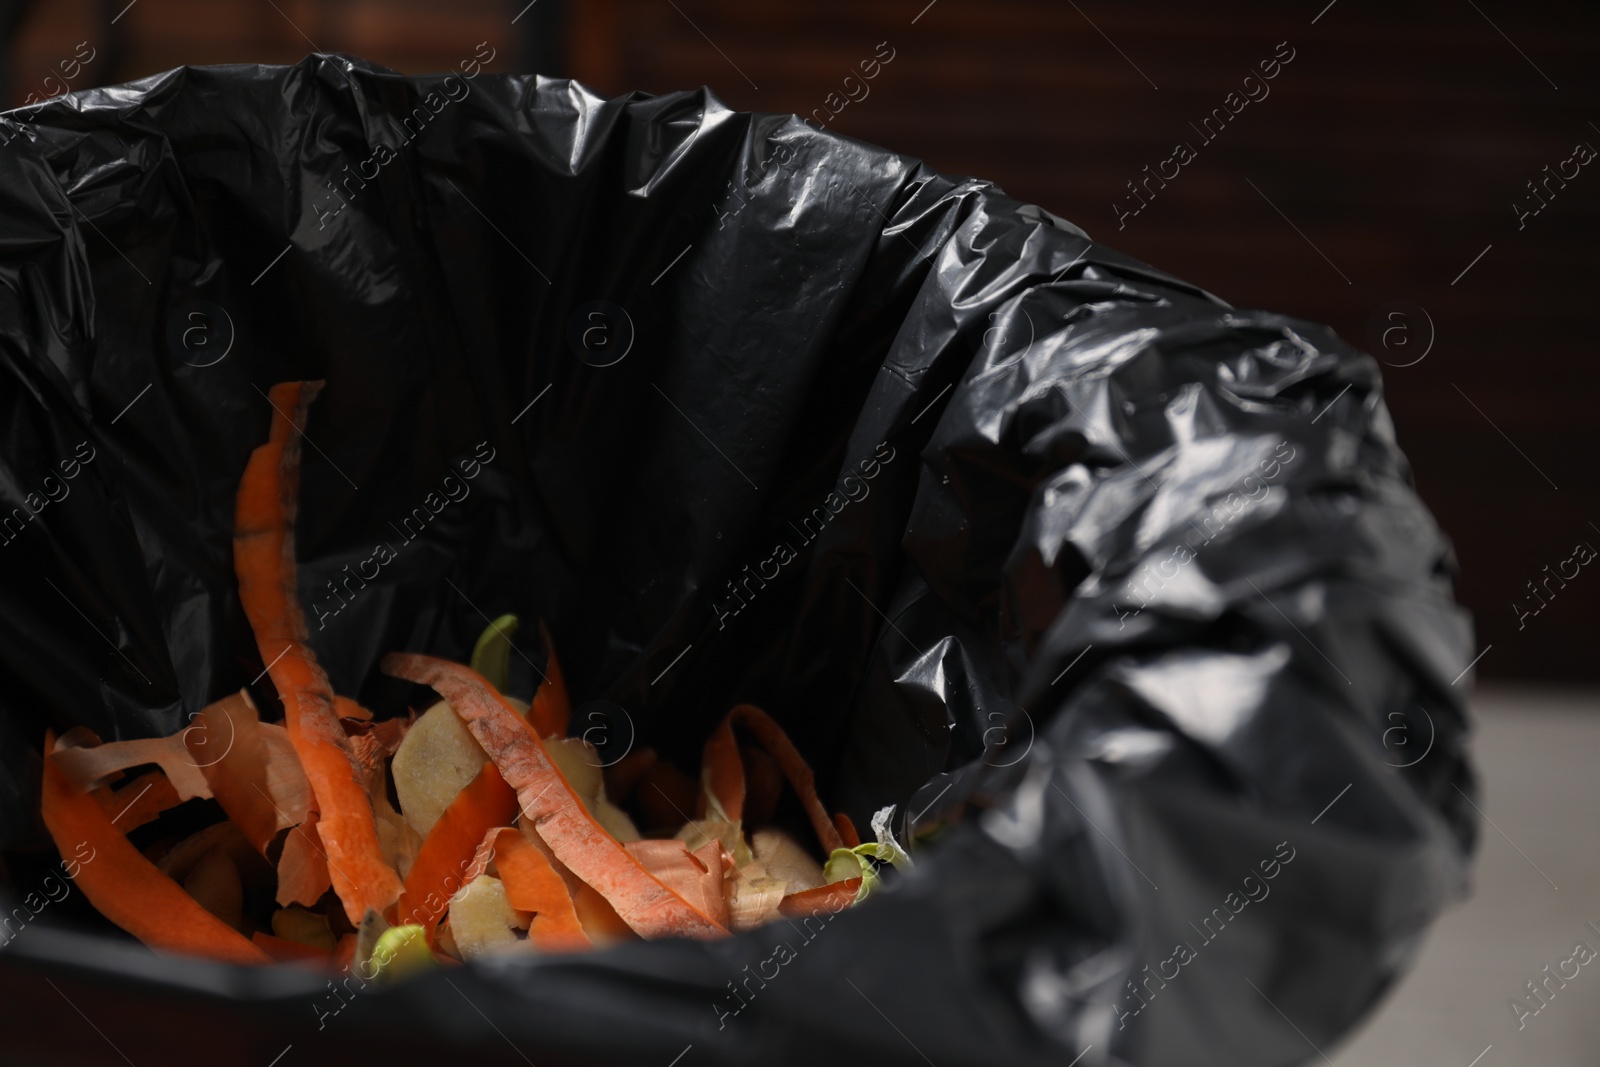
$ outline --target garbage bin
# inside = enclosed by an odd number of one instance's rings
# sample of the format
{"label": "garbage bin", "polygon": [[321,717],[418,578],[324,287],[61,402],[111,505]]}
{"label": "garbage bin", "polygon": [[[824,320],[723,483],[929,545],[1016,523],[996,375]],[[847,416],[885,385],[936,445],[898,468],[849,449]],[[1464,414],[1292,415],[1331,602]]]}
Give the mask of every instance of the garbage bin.
{"label": "garbage bin", "polygon": [[[730,112],[707,91],[603,99],[574,82],[476,71],[407,78],[342,56],[316,55],[294,66],[190,68],[69,96],[0,118],[0,353],[4,353],[0,644],[0,817],[9,881],[0,1038],[14,1062],[341,1063],[455,1059],[540,1064],[938,1063],[1290,1065],[1327,1050],[1403,970],[1438,911],[1463,891],[1475,834],[1464,708],[1471,628],[1452,596],[1453,555],[1410,483],[1371,359],[1312,322],[1241,309],[1113,251],[1049,212],[788,116]],[[649,942],[592,955],[477,963],[356,995],[298,968],[247,969],[153,954],[96,923],[79,898],[34,892],[57,862],[36,824],[39,748],[46,730],[86,724],[106,739],[173,734],[205,702],[246,685],[268,709],[274,698],[238,603],[230,559],[233,493],[250,449],[265,437],[274,381],[325,378],[307,430],[298,532],[302,596],[316,649],[338,689],[392,714],[402,698],[376,661],[402,647],[462,658],[489,617],[508,611],[550,621],[580,715],[599,714],[610,745],[651,745],[690,768],[709,729],[734,701],[760,703],[783,723],[817,771],[822,794],[860,823],[889,803],[917,867],[856,909],[712,942]]]}

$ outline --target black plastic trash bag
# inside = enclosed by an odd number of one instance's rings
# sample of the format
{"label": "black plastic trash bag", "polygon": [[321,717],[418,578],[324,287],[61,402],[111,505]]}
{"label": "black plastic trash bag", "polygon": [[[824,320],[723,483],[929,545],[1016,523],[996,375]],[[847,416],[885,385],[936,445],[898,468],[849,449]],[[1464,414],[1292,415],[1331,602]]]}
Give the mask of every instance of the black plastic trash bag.
{"label": "black plastic trash bag", "polygon": [[[1414,493],[1380,394],[1378,367],[1321,326],[1227,304],[1088,240],[1078,229],[995,189],[779,116],[731,113],[706,91],[604,100],[572,82],[474,73],[407,78],[322,55],[292,67],[191,68],[9,114],[0,125],[0,354],[3,358],[3,824],[14,907],[0,961],[0,1038],[8,1062],[348,1063],[727,1064],[1155,1064],[1282,1065],[1326,1051],[1404,969],[1440,908],[1463,891],[1474,834],[1463,708],[1471,630],[1452,598],[1451,550]],[[691,770],[710,726],[739,699],[772,710],[818,770],[823,796],[862,826],[886,803],[918,866],[864,906],[711,943],[652,943],[591,955],[456,967],[382,992],[288,968],[249,970],[155,955],[88,922],[80,893],[42,899],[33,880],[56,868],[36,823],[38,749],[46,729],[86,724],[106,739],[175,733],[203,704],[243,685],[274,701],[237,600],[230,557],[233,496],[249,450],[265,438],[272,382],[325,377],[307,432],[299,527],[302,599],[334,686],[390,713],[417,695],[376,673],[383,652],[411,648],[462,658],[490,615],[549,619],[580,713],[609,753],[652,744]]]}

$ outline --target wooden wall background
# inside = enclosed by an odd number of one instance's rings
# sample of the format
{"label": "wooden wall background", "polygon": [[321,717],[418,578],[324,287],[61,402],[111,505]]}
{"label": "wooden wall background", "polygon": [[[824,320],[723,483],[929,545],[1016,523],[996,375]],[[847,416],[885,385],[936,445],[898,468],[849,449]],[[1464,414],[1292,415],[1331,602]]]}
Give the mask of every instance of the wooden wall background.
{"label": "wooden wall background", "polygon": [[[1526,184],[1560,168],[1581,141],[1600,149],[1600,7],[1561,0],[1516,6],[1504,0],[1431,0],[1109,4],[1106,0],[572,0],[451,0],[135,0],[56,0],[32,5],[7,51],[10,103],[50,92],[84,40],[98,50],[69,87],[120,81],[186,63],[293,62],[312,49],[348,51],[408,72],[449,69],[486,39],[498,49],[493,67],[575,75],[604,93],[711,86],[733,108],[812,114],[884,43],[895,55],[829,128],[921,157],[943,171],[978,175],[1076,222],[1093,235],[1241,306],[1266,307],[1325,322],[1387,361],[1388,399],[1422,494],[1458,546],[1462,598],[1476,614],[1482,676],[1600,679],[1600,567],[1585,567],[1565,585],[1540,586],[1548,606],[1519,620],[1514,604],[1536,608],[1527,583],[1544,581],[1584,540],[1600,548],[1600,503],[1596,490],[1600,244],[1600,165],[1566,164],[1566,184],[1552,180],[1540,213],[1519,221],[1514,204],[1534,205]],[[1295,56],[1210,144],[1191,129],[1282,43]],[[1184,140],[1198,155],[1121,228],[1111,205]],[[1383,318],[1404,300],[1403,318]]]}

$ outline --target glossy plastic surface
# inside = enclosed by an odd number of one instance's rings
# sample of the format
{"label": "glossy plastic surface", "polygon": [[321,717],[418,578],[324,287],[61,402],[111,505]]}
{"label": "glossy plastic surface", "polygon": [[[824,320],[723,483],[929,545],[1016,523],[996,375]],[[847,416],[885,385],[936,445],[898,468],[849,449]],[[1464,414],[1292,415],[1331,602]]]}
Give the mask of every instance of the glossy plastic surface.
{"label": "glossy plastic surface", "polygon": [[299,526],[302,596],[335,687],[389,714],[420,698],[374,669],[395,648],[464,657],[489,617],[548,618],[584,728],[609,756],[653,744],[692,772],[709,726],[739,699],[772,710],[817,768],[823,795],[865,828],[876,807],[895,802],[919,867],[859,910],[709,943],[669,943],[449,970],[391,990],[330,994],[319,977],[163,958],[42,915],[0,952],[5,1041],[22,1057],[111,1055],[71,1004],[135,1061],[261,1063],[416,1062],[619,1064],[1033,1064],[1093,1063],[1279,1065],[1317,1058],[1401,972],[1438,910],[1463,891],[1475,826],[1463,711],[1471,628],[1452,598],[1450,548],[1411,488],[1371,360],[1314,323],[1229,306],[983,184],[777,116],[731,113],[706,91],[604,100],[570,82],[500,75],[404,77],[326,55],[295,66],[187,69],[9,114],[0,125],[0,495],[14,523],[0,545],[0,820],[18,897],[29,891],[39,744],[46,728],[87,724],[107,739],[173,733],[205,702],[250,683],[265,709],[274,701],[236,599],[230,554],[233,493],[250,449],[267,433],[266,388],[283,378],[327,379],[308,426]]}

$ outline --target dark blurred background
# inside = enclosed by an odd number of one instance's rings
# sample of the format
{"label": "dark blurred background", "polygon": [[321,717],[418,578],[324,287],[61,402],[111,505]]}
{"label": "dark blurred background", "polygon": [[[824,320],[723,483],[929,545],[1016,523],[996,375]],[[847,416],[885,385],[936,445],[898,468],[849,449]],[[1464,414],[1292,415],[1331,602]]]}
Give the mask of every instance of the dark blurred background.
{"label": "dark blurred background", "polygon": [[1600,678],[1600,568],[1583,565],[1600,538],[1594,465],[1600,374],[1594,343],[1600,202],[1599,4],[1464,0],[1106,4],[1105,0],[775,0],[109,0],[0,0],[5,98],[10,107],[187,64],[296,62],[311,50],[353,53],[407,73],[452,69],[488,41],[496,68],[576,77],[604,94],[711,86],[733,109],[802,113],[836,131],[919,157],[940,170],[980,177],[1077,223],[1093,236],[1241,306],[1264,307],[1324,322],[1386,362],[1389,403],[1422,494],[1458,547],[1461,597],[1477,616],[1480,675],[1571,680]]}

